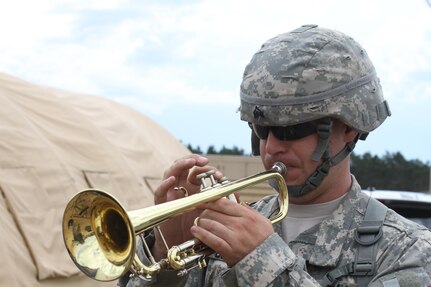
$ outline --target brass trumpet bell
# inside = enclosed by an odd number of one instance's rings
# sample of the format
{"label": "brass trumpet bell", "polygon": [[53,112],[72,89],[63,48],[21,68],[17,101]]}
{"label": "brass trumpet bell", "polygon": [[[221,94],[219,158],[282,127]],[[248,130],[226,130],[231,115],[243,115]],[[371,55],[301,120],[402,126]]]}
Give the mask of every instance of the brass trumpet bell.
{"label": "brass trumpet bell", "polygon": [[103,281],[109,281],[117,279],[124,274],[132,263],[135,252],[136,244],[134,228],[126,211],[114,197],[102,191],[96,190],[86,190],[74,196],[69,202],[66,208],[63,219],[63,235],[65,244],[70,256],[76,265],[85,275],[96,280]]}

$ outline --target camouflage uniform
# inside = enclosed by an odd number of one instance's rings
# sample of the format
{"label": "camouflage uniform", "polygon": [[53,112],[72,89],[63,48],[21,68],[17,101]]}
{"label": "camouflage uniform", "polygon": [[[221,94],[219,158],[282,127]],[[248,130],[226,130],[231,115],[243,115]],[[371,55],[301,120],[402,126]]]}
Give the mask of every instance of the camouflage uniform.
{"label": "camouflage uniform", "polygon": [[[302,286],[320,286],[326,273],[355,259],[357,248],[354,238],[354,229],[362,222],[369,197],[361,192],[358,183],[354,180],[351,190],[331,216],[319,224],[304,232],[288,245],[281,238],[281,223],[273,225],[276,232],[272,235],[252,252],[230,269],[226,265],[216,254],[208,258],[208,267],[203,270],[192,270],[188,277],[183,279],[176,277],[176,272],[166,271],[159,273],[151,284],[134,278],[126,285],[119,285],[128,287],[147,286]],[[347,276],[338,281],[337,286],[431,286],[431,231],[426,228],[404,218],[389,209],[383,224],[383,237],[377,242],[376,275],[367,278],[359,285],[355,276]],[[264,215],[268,217],[277,212],[278,206],[277,197],[269,196],[256,203],[255,208]],[[399,285],[386,285],[392,282],[397,278]]]}
{"label": "camouflage uniform", "polygon": [[[310,158],[320,164],[302,185],[288,186],[290,197],[299,197],[318,188],[327,175],[331,167],[343,161],[353,149],[358,139],[365,139],[368,134],[379,126],[391,114],[387,103],[384,99],[380,83],[372,63],[364,49],[350,37],[337,31],[320,28],[315,25],[305,25],[288,33],[282,34],[265,42],[246,67],[240,91],[241,101],[241,119],[249,123],[252,128],[252,154],[259,154],[259,142],[266,139],[269,130],[280,140],[294,140],[295,136],[288,134],[301,129],[296,125],[312,121],[317,123],[317,145]],[[301,234],[287,245],[281,238],[281,223],[274,224],[275,232],[253,251],[230,269],[218,255],[209,256],[207,267],[203,270],[193,269],[186,278],[176,278],[176,272],[162,271],[154,278],[154,282],[145,282],[136,277],[130,280],[124,276],[120,282],[120,286],[202,286],[325,286],[332,284],[339,286],[431,286],[431,232],[424,227],[407,220],[361,192],[359,185],[353,177],[351,189],[331,216]],[[359,133],[354,141],[347,143],[343,149],[333,156],[329,151],[332,120],[339,120]],[[258,201],[254,207],[269,218],[278,210],[277,197],[271,196]],[[139,244],[138,256],[148,262]],[[364,262],[373,268],[358,269]],[[288,131],[278,136],[276,130]],[[358,276],[361,270],[369,276]],[[362,240],[363,234],[372,241]],[[373,221],[375,214],[381,217]],[[339,278],[335,284],[333,278]]]}

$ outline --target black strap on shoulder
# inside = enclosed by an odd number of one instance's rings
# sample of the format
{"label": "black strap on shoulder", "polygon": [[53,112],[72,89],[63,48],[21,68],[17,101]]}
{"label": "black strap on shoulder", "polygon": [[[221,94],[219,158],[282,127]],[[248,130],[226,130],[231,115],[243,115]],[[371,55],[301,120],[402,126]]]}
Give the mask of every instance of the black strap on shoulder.
{"label": "black strap on shoulder", "polygon": [[357,280],[358,286],[366,286],[367,283],[375,273],[375,260],[377,252],[377,244],[376,244],[383,234],[382,227],[387,211],[387,207],[383,204],[373,198],[370,198],[367,207],[363,222],[354,230],[354,238],[358,246],[355,261],[339,267],[327,273],[324,277],[322,284],[324,286],[334,286],[339,279],[348,275],[357,276]]}

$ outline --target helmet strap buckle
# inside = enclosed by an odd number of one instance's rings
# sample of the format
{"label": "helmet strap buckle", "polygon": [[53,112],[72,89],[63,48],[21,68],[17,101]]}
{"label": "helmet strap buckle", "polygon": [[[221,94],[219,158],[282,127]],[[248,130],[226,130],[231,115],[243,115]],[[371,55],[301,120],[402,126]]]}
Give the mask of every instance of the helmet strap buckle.
{"label": "helmet strap buckle", "polygon": [[317,128],[317,134],[319,138],[319,140],[316,148],[314,152],[313,151],[312,160],[314,161],[318,161],[321,159],[328,147],[330,134],[332,129],[332,124],[333,122],[331,118],[324,118],[320,120],[319,121]]}

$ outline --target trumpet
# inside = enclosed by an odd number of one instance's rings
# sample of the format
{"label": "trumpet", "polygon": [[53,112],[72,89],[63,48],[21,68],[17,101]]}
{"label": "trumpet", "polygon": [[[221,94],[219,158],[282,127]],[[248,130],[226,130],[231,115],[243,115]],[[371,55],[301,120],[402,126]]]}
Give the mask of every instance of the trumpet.
{"label": "trumpet", "polygon": [[[226,180],[217,183],[209,172],[200,176],[202,183],[201,192],[183,198],[153,206],[127,212],[119,202],[110,194],[100,190],[94,189],[83,190],[74,196],[68,203],[65,209],[63,219],[63,237],[66,248],[73,262],[86,276],[99,281],[111,281],[119,278],[128,272],[145,280],[149,280],[160,271],[166,269],[178,270],[178,275],[182,276],[195,267],[205,268],[205,257],[214,252],[203,244],[194,239],[188,241],[170,248],[166,246],[168,250],[166,258],[156,262],[151,254],[150,249],[142,237],[142,243],[149,260],[144,264],[136,255],[137,237],[155,228],[160,232],[159,225],[169,219],[191,210],[203,203],[214,201],[224,197],[231,196],[235,192],[265,181],[270,181],[279,193],[280,208],[278,213],[270,219],[273,224],[281,220],[287,215],[288,207],[288,190],[283,176],[286,172],[286,166],[278,161],[270,170],[231,182]],[[211,181],[211,186],[205,186],[205,180],[208,176]]]}

